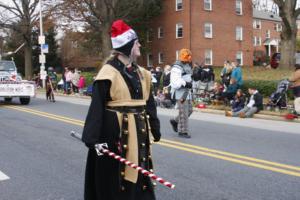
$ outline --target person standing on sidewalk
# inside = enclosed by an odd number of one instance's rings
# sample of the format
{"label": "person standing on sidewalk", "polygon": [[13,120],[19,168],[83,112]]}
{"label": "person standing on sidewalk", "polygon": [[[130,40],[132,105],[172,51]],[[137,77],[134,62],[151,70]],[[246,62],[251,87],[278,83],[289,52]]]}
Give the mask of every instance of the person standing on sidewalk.
{"label": "person standing on sidewalk", "polygon": [[243,84],[242,71],[240,64],[237,62],[232,62],[232,64],[231,64],[233,69],[231,75],[231,79],[237,80],[236,81],[238,88],[239,89],[241,88]]}
{"label": "person standing on sidewalk", "polygon": [[161,136],[160,129],[160,125],[154,100],[151,90],[151,76],[150,72],[136,64],[137,58],[141,55],[140,50],[141,46],[135,31],[121,20],[118,20],[112,23],[111,32],[111,38],[113,50],[112,53],[105,62],[95,79],[93,86],[93,92],[91,104],[86,119],[82,136],[82,140],[89,149],[88,154],[86,167],[84,200],[155,200],[154,188],[150,179],[132,168],[128,167],[108,156],[98,156],[94,148],[95,144],[107,143],[109,150],[149,171],[153,169],[150,143],[154,136],[154,142],[158,142]]}
{"label": "person standing on sidewalk", "polygon": [[191,92],[192,86],[192,52],[188,49],[181,49],[179,55],[179,60],[174,63],[172,67],[171,72],[170,82],[172,90],[171,91],[172,97],[176,99],[176,102],[179,110],[179,114],[175,118],[170,120],[171,125],[174,131],[178,133],[179,137],[187,138],[191,137],[189,133],[188,126],[188,119],[191,114],[193,110],[192,103],[192,96]]}
{"label": "person standing on sidewalk", "polygon": [[82,75],[80,71],[79,75],[80,73],[79,83],[78,84],[79,94],[82,95],[83,95],[83,90],[85,86],[85,76],[84,78],[83,73]]}

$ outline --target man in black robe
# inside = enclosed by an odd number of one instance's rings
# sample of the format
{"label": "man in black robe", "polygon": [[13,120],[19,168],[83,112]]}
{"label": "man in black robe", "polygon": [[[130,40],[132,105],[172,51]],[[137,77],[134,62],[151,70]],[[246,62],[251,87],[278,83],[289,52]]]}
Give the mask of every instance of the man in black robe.
{"label": "man in black robe", "polygon": [[130,27],[121,20],[117,20],[112,25],[112,30],[111,28],[113,52],[104,66],[100,69],[93,86],[93,90],[92,101],[87,115],[82,138],[83,141],[89,149],[87,160],[85,180],[85,189],[84,196],[85,200],[155,200],[154,190],[150,178],[138,173],[127,167],[123,164],[106,155],[101,156],[97,156],[94,146],[96,144],[107,143],[109,150],[137,164],[147,170],[153,170],[151,151],[151,138],[154,137],[154,141],[158,142],[161,136],[160,131],[160,125],[152,93],[150,90],[151,80],[151,73],[135,64],[137,57],[140,56],[140,46],[135,33]]}

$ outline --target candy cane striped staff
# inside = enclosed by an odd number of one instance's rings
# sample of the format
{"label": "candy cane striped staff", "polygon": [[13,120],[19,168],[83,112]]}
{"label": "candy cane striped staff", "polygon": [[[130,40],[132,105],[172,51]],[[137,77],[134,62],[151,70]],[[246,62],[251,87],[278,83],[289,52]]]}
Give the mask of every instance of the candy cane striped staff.
{"label": "candy cane striped staff", "polygon": [[[118,155],[112,152],[107,149],[108,147],[106,143],[102,143],[104,144],[96,144],[95,147],[96,151],[98,156],[105,154],[132,168],[137,170],[144,175],[149,177],[155,180],[169,188],[174,189],[175,187],[175,185],[167,181],[162,178],[157,176],[153,173],[146,170]],[[75,131],[71,131],[71,136],[80,140],[81,137],[80,134],[76,133]]]}

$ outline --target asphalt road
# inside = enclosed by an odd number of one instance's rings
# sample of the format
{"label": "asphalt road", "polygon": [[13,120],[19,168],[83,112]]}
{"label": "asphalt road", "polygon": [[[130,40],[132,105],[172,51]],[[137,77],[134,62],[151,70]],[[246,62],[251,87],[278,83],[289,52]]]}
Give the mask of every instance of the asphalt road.
{"label": "asphalt road", "polygon": [[[161,142],[153,146],[156,173],[160,176],[177,185],[173,191],[157,183],[156,192],[157,200],[290,200],[300,200],[300,124],[256,119],[249,119],[227,118],[223,116],[194,112],[190,121],[192,139],[181,139],[172,131],[168,121],[170,117],[176,114],[176,110],[167,110],[159,109],[159,117],[161,121],[163,138]],[[51,103],[39,98],[33,99],[29,106],[21,106],[17,104],[8,105],[0,104],[0,200],[82,200],[85,164],[87,150],[84,145],[70,136],[71,129],[81,133],[89,103],[89,99],[58,97],[56,103]]]}

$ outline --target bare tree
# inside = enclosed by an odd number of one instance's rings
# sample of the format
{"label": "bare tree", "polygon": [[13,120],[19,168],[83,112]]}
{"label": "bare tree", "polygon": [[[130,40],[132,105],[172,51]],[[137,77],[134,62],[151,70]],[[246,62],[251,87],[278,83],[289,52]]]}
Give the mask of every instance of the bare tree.
{"label": "bare tree", "polygon": [[281,38],[281,55],[280,66],[285,67],[293,67],[295,64],[296,39],[297,37],[297,27],[296,20],[300,13],[300,8],[296,8],[297,0],[273,0],[277,5],[279,9],[279,14],[282,19],[282,31],[280,36]]}
{"label": "bare tree", "polygon": [[[5,3],[0,2],[0,28],[5,29],[9,29],[19,34],[23,40],[19,43],[25,42],[24,50],[25,54],[25,77],[28,78],[32,76],[33,67],[32,66],[32,28],[38,24],[39,16],[38,10],[39,0],[12,0]],[[46,12],[48,13],[45,18],[52,15],[50,14],[51,8]],[[47,1],[44,0],[46,4]]]}
{"label": "bare tree", "polygon": [[110,37],[109,32],[111,24],[115,19],[119,18],[127,20],[132,19],[133,16],[141,14],[145,8],[148,8],[147,5],[154,4],[158,4],[161,2],[158,0],[130,0],[126,1],[122,0],[64,0],[61,5],[60,13],[59,14],[65,17],[74,22],[80,22],[85,23],[92,27],[95,31],[100,33],[101,37],[101,42],[102,58],[106,57],[109,54],[111,47]]}

